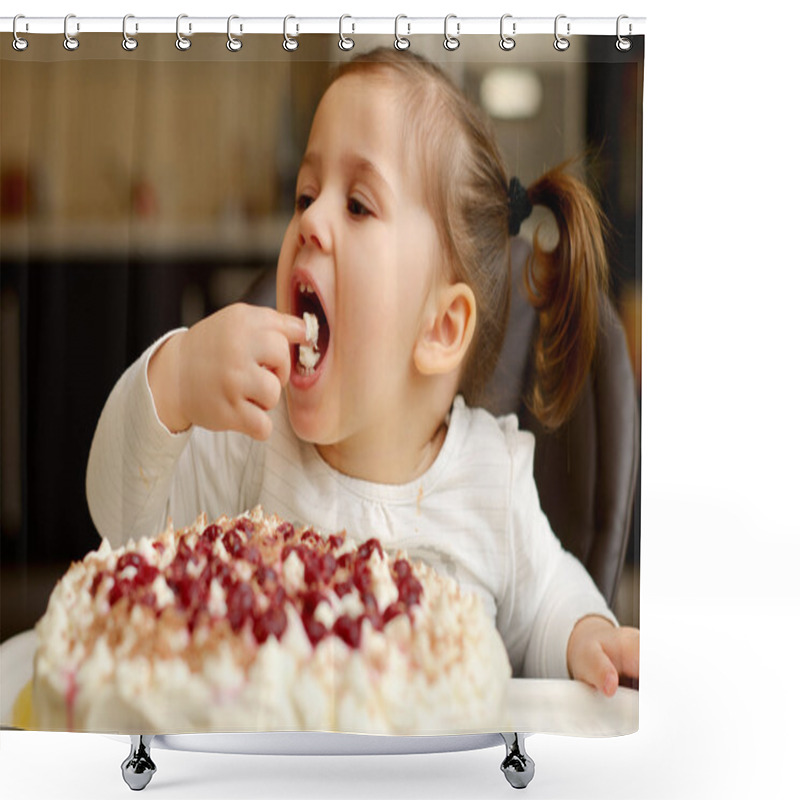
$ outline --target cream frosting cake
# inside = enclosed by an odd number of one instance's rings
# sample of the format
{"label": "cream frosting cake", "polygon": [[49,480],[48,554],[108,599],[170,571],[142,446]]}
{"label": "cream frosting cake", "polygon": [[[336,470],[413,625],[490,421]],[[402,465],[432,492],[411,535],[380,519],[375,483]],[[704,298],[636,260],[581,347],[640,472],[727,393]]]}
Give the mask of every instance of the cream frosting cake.
{"label": "cream frosting cake", "polygon": [[37,729],[130,733],[174,733],[220,731],[318,730],[384,734],[437,734],[498,730],[511,670],[502,641],[479,599],[423,564],[409,561],[402,552],[389,556],[375,537],[357,544],[343,532],[325,536],[308,527],[297,527],[257,508],[234,518],[223,517],[210,524],[204,514],[191,526],[112,549],[107,541],[69,569],[52,592],[46,613],[36,626],[38,645],[34,661],[33,712]]}

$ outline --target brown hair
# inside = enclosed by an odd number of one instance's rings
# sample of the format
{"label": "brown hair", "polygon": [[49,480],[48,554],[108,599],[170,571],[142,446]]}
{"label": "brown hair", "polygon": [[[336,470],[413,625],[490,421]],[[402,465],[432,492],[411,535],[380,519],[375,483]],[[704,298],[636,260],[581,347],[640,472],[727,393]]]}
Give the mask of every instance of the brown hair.
{"label": "brown hair", "polygon": [[[510,293],[509,177],[488,117],[434,64],[408,51],[400,53],[391,48],[379,48],[340,65],[333,80],[352,74],[400,77],[406,113],[404,137],[415,145],[409,151],[418,157],[429,211],[434,218],[452,277],[472,287],[477,307],[475,335],[462,371],[459,388],[468,403],[477,403],[496,366],[508,320]],[[535,352],[536,384],[528,405],[544,425],[557,428],[570,414],[590,368],[594,352],[600,295],[605,289],[607,270],[603,240],[604,218],[592,194],[582,182],[568,174],[562,165],[542,175],[527,191],[532,204],[546,206],[555,217],[560,238],[554,250],[545,251],[534,234],[534,254],[525,276],[529,299],[539,312],[539,332]]]}

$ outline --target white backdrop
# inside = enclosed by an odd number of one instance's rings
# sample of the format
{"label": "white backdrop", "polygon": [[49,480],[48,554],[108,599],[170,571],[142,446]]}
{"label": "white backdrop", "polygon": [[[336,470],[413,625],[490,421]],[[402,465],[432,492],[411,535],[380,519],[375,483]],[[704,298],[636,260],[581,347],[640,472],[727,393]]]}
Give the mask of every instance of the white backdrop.
{"label": "white backdrop", "polygon": [[[346,7],[305,0],[281,4],[236,0],[235,6],[213,0],[175,3],[144,0],[127,6],[117,0],[84,0],[80,4],[32,0],[2,12],[32,16],[176,16],[180,13],[207,16],[295,16],[497,15],[647,16],[644,105],[643,426],[640,732],[620,739],[592,740],[539,736],[528,741],[538,772],[527,793],[535,798],[786,798],[795,796],[800,684],[796,676],[800,614],[800,524],[793,492],[799,477],[798,368],[800,271],[796,189],[800,180],[795,125],[790,122],[797,71],[789,37],[800,28],[797,7],[776,3],[726,10],[682,1],[665,4],[570,1],[569,6],[510,2],[501,9],[485,2],[347,0]],[[499,771],[501,749],[471,753],[418,757],[280,758],[154,752],[160,769],[146,793],[166,798],[508,797],[511,791]],[[0,734],[0,791],[4,797],[128,797],[118,768],[128,748],[101,736],[4,732]]]}

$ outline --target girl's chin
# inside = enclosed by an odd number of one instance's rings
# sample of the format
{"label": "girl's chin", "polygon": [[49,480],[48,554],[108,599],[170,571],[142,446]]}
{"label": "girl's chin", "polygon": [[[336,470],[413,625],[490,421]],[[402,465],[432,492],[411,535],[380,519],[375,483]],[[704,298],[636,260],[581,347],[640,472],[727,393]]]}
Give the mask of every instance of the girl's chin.
{"label": "girl's chin", "polygon": [[290,386],[287,392],[287,403],[290,423],[295,434],[300,440],[310,444],[325,444],[329,438],[323,429],[324,425],[322,409],[307,402],[308,398],[304,392],[296,390]]}

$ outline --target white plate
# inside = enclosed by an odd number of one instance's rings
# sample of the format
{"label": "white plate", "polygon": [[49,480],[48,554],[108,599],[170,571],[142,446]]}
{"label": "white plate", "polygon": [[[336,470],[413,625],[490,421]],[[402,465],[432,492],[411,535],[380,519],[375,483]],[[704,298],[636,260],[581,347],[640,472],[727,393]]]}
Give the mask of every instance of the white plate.
{"label": "white plate", "polygon": [[[559,680],[511,679],[509,686],[507,708],[508,729],[512,731],[599,737],[624,735],[638,731],[638,692],[621,687],[613,698],[608,698],[577,681]],[[446,736],[393,736],[316,732],[266,732],[262,733],[213,733],[162,735],[154,737],[152,746],[157,748],[206,752],[285,755],[296,754],[322,755],[450,752],[496,746],[501,741],[497,733],[457,734]],[[12,637],[0,646],[0,726],[11,726],[13,705],[19,692],[31,678],[36,639],[33,630]],[[129,737],[113,736],[125,740]]]}

